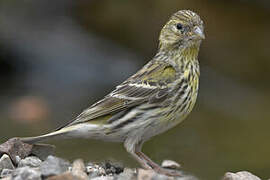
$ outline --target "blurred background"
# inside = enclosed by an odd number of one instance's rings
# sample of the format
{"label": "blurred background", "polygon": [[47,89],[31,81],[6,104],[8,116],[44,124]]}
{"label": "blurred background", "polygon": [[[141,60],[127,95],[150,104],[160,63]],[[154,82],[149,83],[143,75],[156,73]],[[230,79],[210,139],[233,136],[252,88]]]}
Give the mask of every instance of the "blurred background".
{"label": "blurred background", "polygon": [[[202,44],[200,53],[201,77],[198,101],[191,115],[180,125],[146,143],[143,149],[151,158],[159,163],[164,159],[171,159],[180,163],[184,170],[204,180],[219,179],[227,171],[247,170],[264,179],[270,178],[270,134],[269,130],[270,124],[270,85],[269,81],[270,63],[269,43],[270,39],[270,0],[169,0],[138,0],[134,1],[120,0],[57,0],[53,1],[41,0],[0,0],[0,143],[14,136],[28,136],[46,133],[74,118],[85,108],[100,99],[151,59],[157,50],[159,32],[163,25],[172,14],[181,9],[191,9],[198,13],[205,22],[206,39]],[[67,159],[83,158],[87,161],[102,161],[108,159],[120,161],[126,166],[134,167],[139,166],[125,151],[121,144],[107,143],[90,140],[65,140],[49,142],[57,146],[57,155]]]}

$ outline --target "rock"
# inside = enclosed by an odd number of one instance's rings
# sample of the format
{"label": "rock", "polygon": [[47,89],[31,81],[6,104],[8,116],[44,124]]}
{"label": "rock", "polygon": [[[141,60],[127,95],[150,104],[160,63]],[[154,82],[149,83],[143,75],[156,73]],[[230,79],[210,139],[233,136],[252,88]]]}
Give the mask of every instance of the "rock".
{"label": "rock", "polygon": [[114,177],[110,176],[101,176],[99,177],[93,178],[90,180],[114,180]]}
{"label": "rock", "polygon": [[61,174],[68,170],[70,163],[62,159],[50,155],[45,161],[41,163],[40,169],[42,176],[46,177],[56,175]]}
{"label": "rock", "polygon": [[1,173],[0,178],[3,178],[8,176],[12,174],[11,173],[14,171],[10,169],[3,169]]}
{"label": "rock", "polygon": [[123,172],[118,175],[116,179],[119,180],[129,180],[136,179],[136,175],[134,170],[127,168],[125,168]]}
{"label": "rock", "polygon": [[249,172],[245,171],[243,171],[235,173],[227,172],[223,178],[223,180],[261,180],[260,178],[254,175]]}
{"label": "rock", "polygon": [[86,169],[84,163],[82,159],[78,159],[74,161],[72,165],[72,173],[76,173],[76,171],[83,172],[85,172]]}
{"label": "rock", "polygon": [[12,176],[8,176],[1,179],[2,180],[12,180]]}
{"label": "rock", "polygon": [[77,159],[79,160],[75,160],[73,163],[72,170],[72,175],[79,178],[83,180],[87,180],[88,178],[87,174],[85,172],[86,169],[84,163],[81,159]]}
{"label": "rock", "polygon": [[94,164],[89,162],[86,166],[86,173],[89,174],[93,172],[94,170]]}
{"label": "rock", "polygon": [[74,176],[73,176],[71,172],[67,172],[59,175],[52,176],[46,179],[49,180],[81,180],[81,179]]}
{"label": "rock", "polygon": [[177,162],[170,160],[165,160],[163,161],[161,166],[164,168],[175,169],[179,169],[181,167],[180,164],[177,163]]}
{"label": "rock", "polygon": [[86,167],[86,171],[88,175],[89,173],[89,177],[92,178],[99,176],[103,176],[107,174],[106,173],[105,169],[101,166],[97,164],[89,163],[88,164]]}
{"label": "rock", "polygon": [[12,163],[17,163],[16,156],[18,156],[22,159],[26,157],[30,154],[32,149],[32,145],[24,143],[18,138],[14,138],[10,139],[4,143],[0,145],[0,156],[4,154],[8,154],[11,159],[14,162]]}
{"label": "rock", "polygon": [[137,175],[138,173],[137,178],[137,180],[152,180],[155,175],[156,175],[155,171],[152,170],[138,169]]}
{"label": "rock", "polygon": [[33,167],[39,167],[41,165],[42,161],[38,158],[34,156],[28,156],[30,157],[26,157],[26,158],[21,160],[18,165],[18,167],[22,167],[26,166]]}
{"label": "rock", "polygon": [[55,146],[47,144],[34,144],[32,148],[31,154],[38,157],[40,159],[44,161],[49,155],[54,155],[55,147]]}
{"label": "rock", "polygon": [[99,177],[99,173],[97,172],[94,172],[90,173],[88,177],[90,178],[88,179],[92,179],[98,177]]}
{"label": "rock", "polygon": [[200,180],[196,177],[191,175],[185,175],[181,177],[178,177],[174,180]]}
{"label": "rock", "polygon": [[124,168],[119,164],[110,162],[106,162],[102,164],[103,169],[104,168],[107,175],[119,174],[122,173]]}
{"label": "rock", "polygon": [[26,166],[26,167],[17,168],[17,169],[12,172],[12,180],[29,180],[27,179],[32,180],[41,180],[41,174],[37,169],[31,168]]}
{"label": "rock", "polygon": [[173,180],[177,178],[176,176],[176,178],[172,177],[169,177],[165,175],[161,174],[156,174],[150,179],[153,180]]}
{"label": "rock", "polygon": [[20,163],[19,162],[21,161],[21,159],[19,156],[15,156],[15,163],[16,165]]}
{"label": "rock", "polygon": [[9,169],[13,170],[14,168],[14,166],[10,158],[7,154],[4,154],[0,159],[0,174],[2,170],[5,169]]}
{"label": "rock", "polygon": [[182,175],[177,177],[168,176],[161,174],[159,174],[152,170],[138,169],[137,178],[137,180],[197,180],[199,179],[195,177],[190,175],[185,175],[187,174],[182,173]]}

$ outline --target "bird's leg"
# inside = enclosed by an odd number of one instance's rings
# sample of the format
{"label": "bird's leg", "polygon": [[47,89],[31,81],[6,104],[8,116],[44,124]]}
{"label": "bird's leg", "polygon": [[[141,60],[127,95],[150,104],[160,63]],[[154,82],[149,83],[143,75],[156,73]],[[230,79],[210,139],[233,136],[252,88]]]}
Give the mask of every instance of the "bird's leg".
{"label": "bird's leg", "polygon": [[178,172],[173,170],[165,169],[161,167],[157,164],[154,162],[141,151],[142,143],[137,143],[139,144],[133,144],[132,148],[127,148],[127,151],[140,163],[143,168],[148,169],[152,169],[158,173],[170,176],[178,176],[182,175]]}
{"label": "bird's leg", "polygon": [[135,143],[133,139],[134,138],[127,138],[125,142],[124,141],[124,145],[128,153],[129,152],[133,157],[133,158],[137,160],[141,166],[145,169],[153,169],[147,162],[147,160],[139,156],[140,155],[136,152],[140,152],[143,142],[139,142]]}
{"label": "bird's leg", "polygon": [[149,166],[155,171],[158,173],[170,176],[181,176],[181,172],[180,174],[178,171],[166,169],[163,168],[154,162],[147,156],[142,152],[140,151],[135,151],[135,152],[138,156],[139,157],[145,161],[143,162],[146,162],[148,166]]}
{"label": "bird's leg", "polygon": [[147,163],[148,162],[144,160],[146,159],[142,159],[136,152],[137,151],[132,151],[130,152],[129,152],[140,164],[144,169],[152,169],[152,167]]}

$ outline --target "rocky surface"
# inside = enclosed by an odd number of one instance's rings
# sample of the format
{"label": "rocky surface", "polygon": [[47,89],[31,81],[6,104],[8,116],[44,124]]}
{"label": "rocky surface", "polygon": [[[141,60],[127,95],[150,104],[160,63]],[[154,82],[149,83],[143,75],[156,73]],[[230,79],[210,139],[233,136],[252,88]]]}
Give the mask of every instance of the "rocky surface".
{"label": "rocky surface", "polygon": [[[138,168],[137,169],[125,168],[118,164],[110,162],[98,163],[85,163],[80,159],[75,160],[73,163],[58,157],[49,154],[52,152],[53,147],[49,145],[28,145],[19,141],[19,139],[11,139],[10,141],[0,145],[0,179],[7,180],[41,180],[45,179],[50,180],[102,180],[199,180],[195,177],[182,172],[183,176],[179,177],[170,177],[160,174],[158,174],[152,170],[146,170]],[[257,176],[245,171],[235,173],[226,173],[222,180],[261,180]],[[170,160],[166,160],[162,162],[162,167],[176,170],[180,168],[179,164]],[[27,152],[23,152],[24,149]]]}
{"label": "rocky surface", "polygon": [[[151,170],[138,169],[124,168],[115,163],[109,162],[101,163],[97,164],[93,163],[84,163],[83,160],[79,159],[76,160],[72,163],[58,157],[50,155],[44,161],[35,156],[30,156],[20,160],[17,166],[13,165],[11,160],[8,155],[5,154],[1,156],[0,167],[4,167],[0,171],[0,179],[7,180],[25,180],[29,179],[34,180],[40,180],[44,179],[51,180],[95,180],[199,180],[195,177],[190,175],[185,175],[184,173],[182,177],[169,177],[164,175],[158,174]],[[222,180],[261,180],[257,176],[245,171],[235,173],[226,173]],[[172,162],[168,163],[164,162],[167,168],[171,168],[175,168],[176,164]],[[167,166],[172,163],[172,167]]]}
{"label": "rocky surface", "polygon": [[[0,176],[1,179],[10,180],[10,179],[19,180],[28,180],[26,179],[37,180],[45,179],[52,180],[59,180],[63,179],[72,180],[86,180],[90,179],[97,180],[137,180],[135,179],[144,180],[171,180],[175,179],[180,180],[198,180],[195,177],[186,175],[182,177],[174,178],[158,174],[151,170],[138,169],[124,168],[120,165],[116,163],[109,162],[97,163],[85,163],[80,159],[75,160],[73,163],[68,162],[68,161],[58,157],[50,155],[44,160],[42,160],[38,157],[33,155],[20,159],[17,165],[13,164],[12,160],[7,154],[3,154],[1,158],[0,165],[1,169]],[[175,168],[177,163],[169,162],[171,163],[165,163],[167,168]],[[169,167],[169,164],[172,164],[172,167]]]}

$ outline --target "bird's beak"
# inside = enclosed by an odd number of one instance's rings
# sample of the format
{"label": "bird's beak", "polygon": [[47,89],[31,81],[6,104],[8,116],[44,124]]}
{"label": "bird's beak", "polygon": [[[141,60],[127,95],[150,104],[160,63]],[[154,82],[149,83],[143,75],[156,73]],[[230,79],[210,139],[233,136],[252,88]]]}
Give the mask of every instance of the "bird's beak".
{"label": "bird's beak", "polygon": [[196,37],[196,38],[201,39],[205,39],[205,36],[203,31],[200,27],[196,26],[195,25],[193,32]]}

